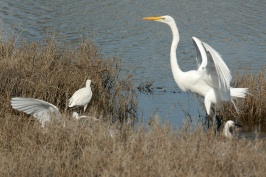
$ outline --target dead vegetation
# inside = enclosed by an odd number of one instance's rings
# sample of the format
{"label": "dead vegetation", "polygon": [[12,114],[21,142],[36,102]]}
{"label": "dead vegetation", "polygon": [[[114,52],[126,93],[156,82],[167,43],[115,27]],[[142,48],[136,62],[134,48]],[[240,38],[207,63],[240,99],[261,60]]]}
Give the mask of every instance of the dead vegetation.
{"label": "dead vegetation", "polygon": [[103,115],[107,115],[114,120],[125,121],[130,118],[134,118],[136,113],[136,94],[134,90],[130,75],[120,76],[121,69],[122,71],[120,60],[113,58],[105,59],[91,41],[87,40],[82,42],[76,50],[61,44],[51,41],[47,41],[43,44],[31,43],[32,44],[23,43],[19,46],[15,46],[15,41],[4,42],[0,42],[0,63],[1,67],[0,74],[1,83],[0,85],[1,103],[0,107],[3,115],[7,110],[11,111],[10,106],[10,99],[15,96],[26,97],[30,97],[44,100],[54,104],[62,110],[67,109],[67,100],[76,90],[84,86],[87,79],[92,79],[92,84],[93,98],[88,108],[87,112],[96,112]]}
{"label": "dead vegetation", "polygon": [[233,87],[244,87],[249,89],[249,93],[245,99],[237,99],[237,106],[240,110],[240,114],[238,115],[235,110],[232,104],[230,103],[223,105],[221,113],[225,118],[230,119],[236,119],[243,125],[245,125],[245,131],[261,131],[266,132],[266,70],[262,69],[256,73],[251,73],[249,69],[246,69],[245,74],[241,75],[237,72],[234,77],[235,78],[234,82]]}
{"label": "dead vegetation", "polygon": [[[221,136],[215,136],[211,131],[206,133],[200,124],[195,130],[193,126],[187,125],[176,131],[167,123],[158,124],[156,119],[149,125],[139,123],[135,127],[120,123],[135,117],[136,109],[136,96],[130,79],[131,75],[120,76],[121,68],[119,61],[113,58],[104,59],[95,46],[89,41],[82,42],[78,49],[74,50],[50,41],[43,44],[23,44],[18,47],[11,41],[6,43],[0,42],[0,77],[1,81],[0,90],[1,95],[0,116],[0,176],[265,176],[266,150],[266,144],[264,139],[249,140],[244,138],[231,140],[225,139]],[[90,115],[100,119],[100,121],[85,119],[78,121],[70,117],[68,111],[64,112],[62,116],[66,121],[66,127],[56,123],[50,124],[45,128],[40,128],[38,121],[29,116],[11,109],[10,102],[11,97],[16,96],[31,97],[45,100],[54,104],[62,110],[66,109],[66,101],[76,89],[82,87],[88,78],[93,79],[93,99],[87,110]],[[254,79],[247,74],[245,78],[240,77],[234,84],[242,83],[240,86],[247,86],[252,90],[251,94],[256,95],[259,90],[254,89],[249,86]],[[254,98],[248,97],[241,107],[241,111],[252,116],[247,105]],[[254,107],[258,102],[248,106]],[[259,98],[264,98],[263,93]]]}
{"label": "dead vegetation", "polygon": [[167,123],[157,124],[156,121],[148,126],[142,124],[135,127],[124,125],[120,126],[109,122],[87,120],[79,122],[66,116],[66,128],[52,123],[47,129],[41,129],[38,124],[21,123],[15,120],[11,114],[0,121],[2,125],[0,139],[0,152],[1,156],[0,165],[1,167],[0,172],[1,176],[265,176],[266,151],[265,140],[261,139],[249,140],[243,138],[239,139],[229,140],[219,136],[216,136],[210,132],[205,133],[200,126],[193,130],[189,125],[177,131],[172,129]]}

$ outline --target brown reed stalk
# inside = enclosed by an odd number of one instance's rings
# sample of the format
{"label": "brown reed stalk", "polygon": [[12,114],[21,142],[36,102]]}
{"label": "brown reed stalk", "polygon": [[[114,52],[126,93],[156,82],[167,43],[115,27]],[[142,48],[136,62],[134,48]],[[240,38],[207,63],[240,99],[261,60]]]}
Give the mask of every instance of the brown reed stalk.
{"label": "brown reed stalk", "polygon": [[242,76],[237,72],[235,75],[234,79],[233,87],[245,87],[249,89],[249,93],[244,100],[240,98],[236,101],[238,109],[240,110],[240,114],[238,115],[235,110],[231,103],[224,104],[221,112],[225,120],[231,119],[235,119],[239,121],[244,126],[244,130],[249,131],[255,130],[262,131],[266,132],[266,69],[261,69],[257,72],[251,74],[250,69],[246,69],[246,70]]}

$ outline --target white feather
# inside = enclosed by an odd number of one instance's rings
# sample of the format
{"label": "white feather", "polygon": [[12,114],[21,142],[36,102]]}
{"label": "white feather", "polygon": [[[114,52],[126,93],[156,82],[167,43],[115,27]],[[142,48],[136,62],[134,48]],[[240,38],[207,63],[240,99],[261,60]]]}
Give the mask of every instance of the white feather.
{"label": "white feather", "polygon": [[61,118],[61,114],[58,108],[52,104],[44,101],[42,100],[30,98],[15,97],[11,99],[11,104],[12,108],[23,112],[27,114],[29,114],[38,119],[41,124],[42,127],[44,127],[46,122],[49,122],[53,116],[54,117],[59,119]]}
{"label": "white feather", "polygon": [[84,113],[86,109],[88,104],[90,101],[92,97],[91,84],[91,80],[87,80],[86,82],[86,86],[85,87],[80,89],[75,92],[69,100],[69,107],[75,107],[75,106],[79,107],[83,106],[84,108]]}

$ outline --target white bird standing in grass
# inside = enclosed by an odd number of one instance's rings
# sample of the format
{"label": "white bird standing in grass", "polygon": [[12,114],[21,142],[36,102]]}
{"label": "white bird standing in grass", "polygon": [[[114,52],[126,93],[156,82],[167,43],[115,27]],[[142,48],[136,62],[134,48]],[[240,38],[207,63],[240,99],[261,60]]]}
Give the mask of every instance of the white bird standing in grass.
{"label": "white bird standing in grass", "polygon": [[241,125],[237,124],[233,121],[232,120],[228,120],[225,124],[223,131],[224,136],[227,138],[231,139],[235,136],[233,135],[235,127],[242,127]]}
{"label": "white bird standing in grass", "polygon": [[174,19],[170,16],[160,16],[156,17],[146,17],[142,20],[150,20],[165,23],[170,26],[173,36],[170,54],[171,67],[174,79],[179,87],[184,91],[190,91],[198,94],[204,98],[204,103],[206,110],[207,114],[210,115],[212,103],[216,104],[225,101],[230,101],[233,103],[236,110],[238,112],[233,100],[235,98],[245,98],[248,88],[234,88],[230,87],[231,75],[230,71],[219,54],[209,45],[201,41],[195,37],[192,38],[195,45],[197,51],[197,55],[198,69],[185,72],[181,70],[178,64],[176,56],[176,49],[179,42],[179,33]]}
{"label": "white bird standing in grass", "polygon": [[42,100],[30,98],[15,97],[11,99],[11,107],[17,110],[25,112],[24,113],[32,115],[33,117],[38,119],[41,124],[41,127],[44,127],[46,122],[52,121],[51,120],[52,116],[53,117],[59,120],[61,120],[61,114],[58,108],[54,105],[50,103],[46,102]]}
{"label": "white bird standing in grass", "polygon": [[83,105],[84,109],[84,113],[86,109],[88,104],[90,101],[92,97],[91,84],[91,80],[87,80],[86,82],[86,86],[76,91],[73,95],[69,100],[69,105],[67,106],[72,107],[78,106],[76,107],[82,107]]}

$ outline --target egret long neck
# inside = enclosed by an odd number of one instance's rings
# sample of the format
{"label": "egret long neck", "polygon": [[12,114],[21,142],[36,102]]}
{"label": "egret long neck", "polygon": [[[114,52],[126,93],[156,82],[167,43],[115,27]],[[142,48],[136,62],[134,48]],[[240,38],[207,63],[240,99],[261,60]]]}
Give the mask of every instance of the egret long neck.
{"label": "egret long neck", "polygon": [[[177,46],[179,42],[179,33],[176,25],[174,21],[173,23],[169,24],[170,27],[172,32],[173,37],[172,42],[170,53],[170,59],[172,72],[175,80],[179,86],[180,87],[179,81],[180,79],[180,74],[182,74],[183,73],[180,68],[178,64],[176,56],[176,52]],[[182,89],[183,91],[183,88]]]}

